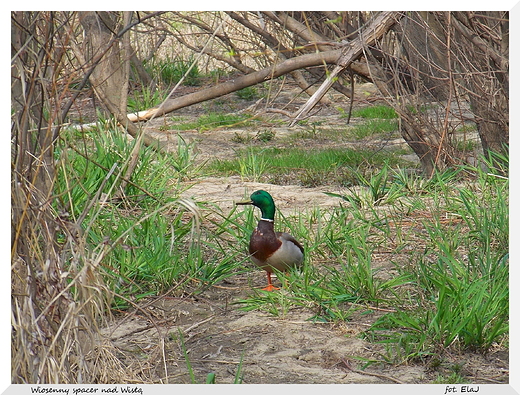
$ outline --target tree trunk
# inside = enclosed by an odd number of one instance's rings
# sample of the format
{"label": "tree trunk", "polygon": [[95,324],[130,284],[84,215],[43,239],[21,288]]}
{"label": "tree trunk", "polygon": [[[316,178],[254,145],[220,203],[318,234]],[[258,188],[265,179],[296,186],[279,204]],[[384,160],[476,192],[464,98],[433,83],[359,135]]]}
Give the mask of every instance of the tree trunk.
{"label": "tree trunk", "polygon": [[473,113],[484,152],[490,151],[507,155],[509,131],[508,62],[508,15],[503,12],[482,13],[462,12],[408,12],[396,27],[401,54],[393,48],[380,47],[383,55],[375,69],[377,77],[376,84],[385,89],[391,98],[390,103],[401,117],[402,136],[418,156],[426,174],[430,177],[435,169],[441,170],[457,163],[468,163],[469,158],[457,148],[457,125],[465,125],[469,118],[468,111]]}
{"label": "tree trunk", "polygon": [[[89,32],[85,34],[91,38],[86,40],[87,51],[82,51],[71,41],[71,46],[83,69],[89,77],[97,96],[119,123],[132,137],[137,138],[141,132],[136,126],[132,124],[127,115],[127,99],[129,60],[130,54],[124,58],[121,53],[127,53],[131,50],[129,42],[125,45],[126,51],[120,51],[116,45],[115,34],[108,28],[115,24],[107,17],[106,13],[88,12],[80,12],[82,24]],[[165,144],[145,134],[143,138],[144,144],[160,150],[164,148]],[[95,56],[91,58],[85,57],[85,52],[90,56]],[[111,41],[102,42],[101,38]],[[129,13],[125,17],[129,22]],[[101,45],[97,49],[93,45]],[[121,63],[125,64],[124,69]]]}
{"label": "tree trunk", "polygon": [[122,94],[122,87],[128,86],[125,77],[125,72],[122,66],[127,59],[123,58],[118,41],[113,41],[117,27],[117,22],[112,14],[108,12],[79,12],[79,18],[85,32],[84,53],[84,57],[88,62],[101,57],[92,74],[91,79],[95,92],[101,91],[108,100],[112,103],[113,107],[118,108],[121,112],[126,113],[127,104],[126,101],[126,94]]}
{"label": "tree trunk", "polygon": [[[493,152],[508,155],[509,135],[509,30],[508,13],[500,12],[456,12],[453,18],[454,27],[457,33],[458,40],[466,42],[466,58],[472,69],[471,77],[465,79],[465,84],[472,93],[469,98],[484,152],[488,153]],[[494,31],[491,36],[488,31]]]}

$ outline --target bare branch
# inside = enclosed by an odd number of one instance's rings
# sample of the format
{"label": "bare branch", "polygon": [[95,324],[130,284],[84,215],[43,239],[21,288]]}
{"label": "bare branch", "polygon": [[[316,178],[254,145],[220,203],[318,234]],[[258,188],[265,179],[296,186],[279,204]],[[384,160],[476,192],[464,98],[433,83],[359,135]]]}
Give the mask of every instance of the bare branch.
{"label": "bare branch", "polygon": [[336,64],[338,64],[317,91],[297,113],[290,125],[292,126],[314,107],[321,99],[330,88],[338,76],[354,62],[362,53],[364,47],[370,45],[378,38],[385,34],[388,30],[400,17],[400,12],[382,12],[373,18],[367,27],[362,31],[358,37],[343,48],[341,55]]}

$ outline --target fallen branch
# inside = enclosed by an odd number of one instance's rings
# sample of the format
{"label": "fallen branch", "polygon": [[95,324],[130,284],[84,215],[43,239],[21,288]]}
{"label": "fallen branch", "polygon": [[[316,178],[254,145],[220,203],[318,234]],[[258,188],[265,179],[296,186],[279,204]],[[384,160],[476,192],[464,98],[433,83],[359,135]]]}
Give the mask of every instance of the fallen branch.
{"label": "fallen branch", "polygon": [[341,358],[341,360],[346,368],[350,371],[351,371],[358,374],[367,375],[376,377],[389,380],[399,384],[403,384],[405,383],[393,377],[381,374],[368,372],[356,369],[351,367],[349,362],[343,358]]}
{"label": "fallen branch", "polygon": [[166,100],[161,107],[155,107],[151,109],[128,115],[129,120],[133,122],[147,120],[153,117],[161,116],[181,108],[186,107],[201,102],[219,97],[233,92],[286,74],[298,69],[307,67],[323,65],[325,63],[333,64],[337,62],[341,54],[341,50],[333,50],[324,52],[308,54],[288,59],[276,65],[237,78],[212,87],[177,98]]}

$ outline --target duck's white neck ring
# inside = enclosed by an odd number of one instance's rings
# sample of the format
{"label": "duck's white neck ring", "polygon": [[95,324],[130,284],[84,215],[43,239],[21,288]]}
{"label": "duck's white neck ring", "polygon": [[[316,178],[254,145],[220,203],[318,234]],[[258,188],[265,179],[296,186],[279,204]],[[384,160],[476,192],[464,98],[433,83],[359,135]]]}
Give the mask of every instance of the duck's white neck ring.
{"label": "duck's white neck ring", "polygon": [[272,223],[275,221],[272,219],[261,218],[260,220],[265,221]]}

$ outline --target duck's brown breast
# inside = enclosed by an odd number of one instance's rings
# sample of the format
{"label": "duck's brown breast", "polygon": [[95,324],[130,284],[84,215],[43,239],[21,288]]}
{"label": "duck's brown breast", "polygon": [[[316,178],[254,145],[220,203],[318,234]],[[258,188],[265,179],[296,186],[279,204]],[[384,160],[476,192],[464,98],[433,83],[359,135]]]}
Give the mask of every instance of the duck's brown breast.
{"label": "duck's brown breast", "polygon": [[281,246],[282,242],[277,237],[276,232],[275,234],[273,224],[265,221],[260,221],[257,227],[253,232],[250,240],[249,249],[250,254],[260,261],[265,261]]}

